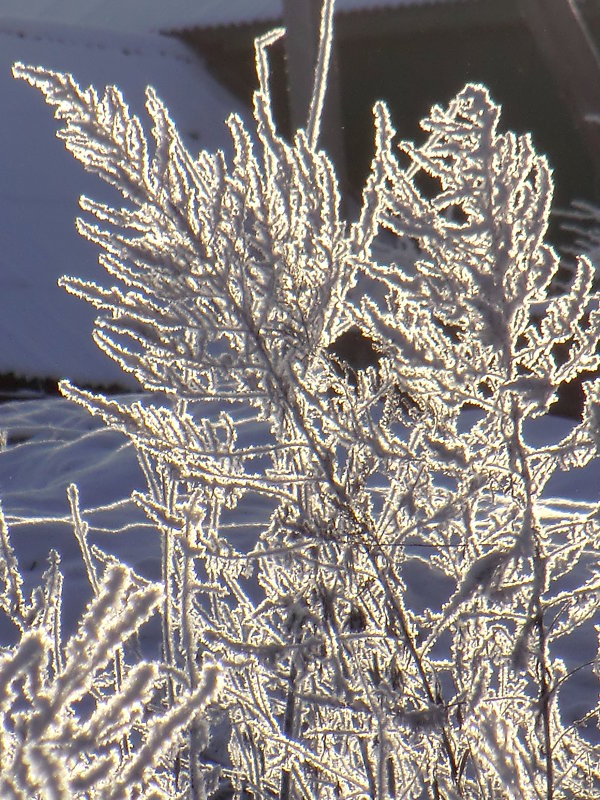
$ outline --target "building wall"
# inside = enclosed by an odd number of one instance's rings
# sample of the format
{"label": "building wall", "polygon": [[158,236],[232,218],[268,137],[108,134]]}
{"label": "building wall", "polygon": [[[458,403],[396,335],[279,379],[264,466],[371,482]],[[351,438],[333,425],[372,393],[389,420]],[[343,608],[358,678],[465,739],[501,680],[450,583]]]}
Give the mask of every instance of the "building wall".
{"label": "building wall", "polygon": [[[343,132],[350,192],[356,193],[363,183],[373,151],[372,106],[377,99],[387,100],[399,137],[419,140],[422,135],[418,124],[434,103],[446,104],[467,81],[487,84],[495,101],[503,104],[502,127],[519,132],[531,131],[537,151],[547,154],[556,178],[555,208],[565,208],[576,198],[600,202],[600,182],[574,122],[537,47],[535,37],[519,16],[517,0],[466,0],[460,3],[338,15],[336,23],[336,45],[340,82]],[[253,64],[253,40],[266,26],[247,26],[187,34],[187,41],[201,51],[216,74],[244,101],[249,104],[255,84]],[[279,44],[272,49],[273,84],[278,121],[283,134],[289,134],[283,47]],[[600,12],[587,0],[581,6],[595,36],[600,35]],[[551,237],[557,244],[568,240],[557,217],[552,223]]]}

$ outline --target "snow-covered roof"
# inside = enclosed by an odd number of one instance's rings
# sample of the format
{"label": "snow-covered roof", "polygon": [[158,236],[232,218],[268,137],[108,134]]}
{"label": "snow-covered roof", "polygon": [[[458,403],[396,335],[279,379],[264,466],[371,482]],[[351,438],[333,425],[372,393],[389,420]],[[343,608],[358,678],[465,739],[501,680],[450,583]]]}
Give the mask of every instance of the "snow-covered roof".
{"label": "snow-covered roof", "polygon": [[[161,31],[182,29],[188,27],[209,27],[243,24],[280,19],[282,12],[282,0],[25,0],[0,0],[0,20],[22,20],[128,32]],[[388,7],[414,6],[458,2],[462,0],[336,0],[336,8],[341,12],[358,10],[365,11]]]}
{"label": "snow-covered roof", "polygon": [[80,194],[107,200],[107,190],[99,179],[86,174],[55,136],[57,124],[40,94],[11,76],[11,64],[17,60],[72,73],[82,85],[119,84],[130,107],[144,119],[144,86],[152,83],[167,104],[185,140],[194,151],[228,145],[229,137],[223,121],[232,110],[242,111],[239,104],[207,72],[199,59],[180,42],[163,36],[92,32],[57,26],[25,24],[9,25],[0,23],[0,94],[3,103],[0,129],[0,373],[10,372],[30,377],[71,377],[80,383],[124,382],[122,373],[91,341],[93,310],[57,287],[57,279],[64,273],[105,281],[109,280],[97,263],[97,250],[79,237],[74,226]]}

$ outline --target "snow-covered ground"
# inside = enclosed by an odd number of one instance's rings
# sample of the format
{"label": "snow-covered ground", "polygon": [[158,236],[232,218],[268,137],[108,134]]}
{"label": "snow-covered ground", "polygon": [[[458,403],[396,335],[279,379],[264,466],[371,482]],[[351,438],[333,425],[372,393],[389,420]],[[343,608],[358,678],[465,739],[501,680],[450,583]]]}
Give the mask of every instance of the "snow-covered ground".
{"label": "snow-covered ground", "polygon": [[93,315],[91,309],[56,286],[57,279],[65,273],[103,280],[95,249],[79,237],[74,228],[80,194],[102,199],[107,191],[99,179],[86,175],[55,136],[57,124],[41,96],[25,84],[13,79],[10,69],[15,60],[72,73],[82,85],[94,84],[99,89],[110,83],[120,86],[132,110],[144,116],[144,88],[151,83],[168,105],[184,139],[192,151],[228,146],[229,136],[223,121],[231,111],[242,111],[238,104],[209,74],[198,57],[179,42],[165,36],[110,33],[28,22],[0,23],[0,94],[3,112],[0,122],[0,343],[0,374],[9,372],[28,377],[70,377],[81,383],[118,383],[132,387],[119,370],[97,350],[90,337]]}
{"label": "snow-covered ground", "polygon": [[[117,556],[147,578],[160,579],[160,535],[129,498],[134,489],[145,489],[144,481],[132,447],[122,434],[105,429],[102,423],[81,408],[61,398],[0,403],[0,427],[7,444],[0,450],[0,497],[16,551],[29,589],[39,584],[51,547],[60,552],[64,582],[63,626],[66,634],[72,632],[76,621],[91,595],[80,551],[72,528],[66,491],[69,484],[75,481],[79,485],[82,516],[90,526],[90,541],[109,553]],[[556,474],[551,483],[551,495],[559,501],[552,504],[557,509],[564,498],[585,505],[599,497],[600,463],[595,462],[583,470]],[[562,689],[563,710],[568,721],[577,720],[595,704],[598,693],[598,680],[589,666],[576,672]],[[248,496],[226,521],[235,531],[235,545],[243,549],[250,548],[258,529],[270,514],[262,498]],[[594,659],[597,639],[593,626],[589,624],[561,641],[558,653],[572,669]],[[555,418],[535,423],[529,432],[529,443],[538,445],[556,441],[567,433],[574,421]],[[407,580],[411,603],[429,605],[436,590],[429,577],[425,583],[416,576],[416,580]],[[160,633],[157,623],[144,630],[143,643],[147,655],[158,656]],[[265,437],[265,431],[249,424],[242,434],[258,445]],[[587,575],[588,559],[569,580],[584,580]],[[8,643],[8,631],[0,616],[0,645]],[[587,734],[596,740],[593,720]]]}
{"label": "snow-covered ground", "polygon": [[81,504],[91,528],[90,541],[122,558],[147,577],[155,579],[159,577],[159,544],[156,533],[146,522],[143,514],[128,500],[131,490],[144,488],[134,452],[122,435],[108,430],[78,407],[60,398],[48,398],[40,401],[20,401],[0,405],[0,428],[6,436],[6,447],[0,454],[0,498],[24,576],[30,583],[29,588],[39,585],[41,576],[47,567],[49,550],[56,549],[61,555],[67,601],[62,607],[66,615],[64,623],[70,630],[91,595],[80,552],[72,527],[66,490],[73,481],[79,486]]}

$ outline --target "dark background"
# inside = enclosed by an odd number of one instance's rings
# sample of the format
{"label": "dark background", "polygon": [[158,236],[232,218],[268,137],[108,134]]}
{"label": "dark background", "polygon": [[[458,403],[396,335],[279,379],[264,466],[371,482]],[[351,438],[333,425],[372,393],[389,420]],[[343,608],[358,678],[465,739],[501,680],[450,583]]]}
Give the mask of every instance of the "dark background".
{"label": "dark background", "polygon": [[[501,127],[520,133],[531,131],[536,150],[547,155],[555,175],[555,210],[568,208],[574,198],[600,203],[600,178],[581,135],[581,121],[573,118],[556,78],[548,68],[536,36],[520,14],[518,0],[458,0],[454,2],[336,14],[335,39],[341,130],[349,194],[358,195],[365,179],[373,151],[372,106],[378,98],[387,101],[399,137],[419,141],[423,137],[418,124],[435,102],[444,105],[468,82],[485,83],[495,101],[502,105]],[[253,43],[255,36],[282,22],[185,31],[180,36],[202,54],[217,77],[249,107],[256,84]],[[281,41],[271,48],[272,82],[278,126],[285,136],[291,132],[284,47]],[[600,41],[600,2],[581,0],[578,7],[594,41]],[[562,230],[562,219],[554,215],[549,236],[554,244],[568,243],[570,236]],[[340,131],[325,131],[323,138],[339,138]]]}

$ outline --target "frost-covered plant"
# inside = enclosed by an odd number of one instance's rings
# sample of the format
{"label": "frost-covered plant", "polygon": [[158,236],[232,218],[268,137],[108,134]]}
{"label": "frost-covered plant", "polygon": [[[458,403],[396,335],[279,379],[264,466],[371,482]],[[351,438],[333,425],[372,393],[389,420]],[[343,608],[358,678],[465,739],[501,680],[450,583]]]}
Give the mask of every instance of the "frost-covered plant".
{"label": "frost-covered plant", "polygon": [[[595,798],[600,790],[600,750],[561,714],[561,695],[572,677],[556,646],[576,629],[598,623],[600,504],[564,503],[548,494],[554,472],[582,467],[598,455],[600,383],[587,383],[583,418],[564,437],[534,446],[531,425],[547,414],[561,384],[598,365],[600,318],[589,259],[581,258],[571,287],[558,297],[548,291],[559,259],[544,241],[552,195],[551,171],[528,137],[498,132],[499,110],[481,85],[467,85],[445,109],[436,105],[422,125],[427,137],[420,146],[401,141],[399,160],[386,106],[375,106],[375,153],[356,222],[342,219],[336,170],[317,144],[332,3],[326,3],[314,100],[307,126],[286,143],[276,132],[270,104],[266,48],[282,31],[257,41],[258,90],[254,98],[255,135],[237,115],[228,119],[235,155],[188,152],[162,102],[148,89],[152,144],[116,88],[82,90],[70,76],[16,64],[14,73],[41,90],[63,124],[59,135],[76,158],[122,193],[123,208],[83,199],[79,232],[102,248],[100,259],[114,286],[63,278],[65,288],[99,310],[94,336],[100,347],[140,381],[148,399],[124,402],[62,384],[62,392],[132,438],[149,488],[134,497],[156,523],[162,540],[164,658],[169,670],[197,688],[204,660],[217,657],[224,669],[222,701],[230,729],[228,774],[238,798]],[[378,364],[356,375],[331,354],[340,334],[358,327],[376,347]],[[382,233],[415,243],[420,254],[410,269],[374,258],[375,238]],[[250,504],[262,504],[264,523],[248,549],[237,540]],[[200,748],[192,725],[181,757],[196,765]],[[586,720],[596,719],[599,709],[593,700]]]}
{"label": "frost-covered plant", "polygon": [[[199,687],[192,693],[185,688],[170,705],[160,704],[161,688],[166,682],[161,663],[141,660],[132,666],[124,656],[124,646],[156,609],[162,598],[162,586],[144,581],[120,563],[109,563],[100,582],[94,581],[95,595],[80,621],[76,633],[64,645],[61,628],[62,584],[58,555],[53,551],[41,586],[26,601],[21,574],[0,507],[0,538],[2,551],[0,607],[20,633],[18,645],[4,649],[0,656],[0,795],[7,800],[109,800],[174,798],[176,791],[172,756],[177,752],[182,729],[211,702],[218,686],[218,668],[207,664]],[[84,524],[77,515],[78,535],[85,534]],[[72,486],[70,493],[74,505],[78,494]]]}

